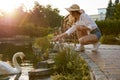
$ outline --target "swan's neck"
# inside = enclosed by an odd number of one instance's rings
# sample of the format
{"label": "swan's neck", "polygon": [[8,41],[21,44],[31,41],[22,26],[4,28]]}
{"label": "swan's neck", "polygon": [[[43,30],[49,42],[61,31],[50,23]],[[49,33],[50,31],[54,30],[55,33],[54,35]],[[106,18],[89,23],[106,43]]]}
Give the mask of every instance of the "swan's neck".
{"label": "swan's neck", "polygon": [[19,56],[15,55],[14,54],[13,58],[12,62],[13,60],[13,64],[17,71],[21,71],[21,67],[19,65],[17,61],[17,57]]}

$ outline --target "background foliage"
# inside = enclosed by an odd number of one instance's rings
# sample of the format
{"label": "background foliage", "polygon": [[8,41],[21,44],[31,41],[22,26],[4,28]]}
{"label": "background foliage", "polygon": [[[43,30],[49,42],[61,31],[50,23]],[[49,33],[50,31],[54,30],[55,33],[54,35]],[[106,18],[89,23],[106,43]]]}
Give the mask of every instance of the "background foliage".
{"label": "background foliage", "polygon": [[33,9],[28,11],[24,11],[24,6],[22,5],[16,9],[12,15],[8,15],[10,14],[4,12],[0,10],[0,15],[1,13],[0,20],[0,28],[1,34],[0,32],[0,37],[12,37],[16,35],[27,35],[31,37],[41,37],[47,35],[47,34],[52,32],[52,30],[54,30],[56,28],[61,26],[61,21],[63,18],[63,16],[59,15],[59,10],[57,8],[53,8],[49,5],[45,6],[40,5],[37,1],[35,1]]}
{"label": "background foliage", "polygon": [[117,38],[120,34],[120,20],[105,20],[103,21],[97,21],[95,22],[99,25],[98,26],[100,29],[102,33],[102,37],[100,41],[104,44],[120,44],[120,41],[116,40],[116,36]]}
{"label": "background foliage", "polygon": [[113,0],[109,0],[108,6],[106,10],[107,10],[106,15],[106,20],[112,20],[110,19],[115,20],[117,19],[118,21],[120,18],[120,5],[119,0],[115,0],[114,4],[112,1]]}

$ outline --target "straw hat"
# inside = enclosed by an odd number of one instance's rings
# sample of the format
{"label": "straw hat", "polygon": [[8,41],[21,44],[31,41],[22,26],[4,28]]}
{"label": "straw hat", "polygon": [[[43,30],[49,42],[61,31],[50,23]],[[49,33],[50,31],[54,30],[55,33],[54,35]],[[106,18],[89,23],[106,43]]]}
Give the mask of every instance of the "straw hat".
{"label": "straw hat", "polygon": [[71,12],[72,11],[76,11],[80,12],[80,7],[76,4],[74,4],[68,8],[64,8],[68,11]]}

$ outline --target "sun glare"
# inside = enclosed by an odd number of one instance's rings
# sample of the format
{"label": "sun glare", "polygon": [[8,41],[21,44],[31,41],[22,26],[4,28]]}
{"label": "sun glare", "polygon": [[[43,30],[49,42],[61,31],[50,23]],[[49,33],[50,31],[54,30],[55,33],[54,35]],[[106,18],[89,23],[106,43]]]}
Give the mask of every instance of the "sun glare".
{"label": "sun glare", "polygon": [[8,13],[11,13],[13,11],[22,4],[24,4],[26,8],[26,10],[31,9],[33,6],[34,1],[30,0],[0,0],[0,10],[4,11]]}

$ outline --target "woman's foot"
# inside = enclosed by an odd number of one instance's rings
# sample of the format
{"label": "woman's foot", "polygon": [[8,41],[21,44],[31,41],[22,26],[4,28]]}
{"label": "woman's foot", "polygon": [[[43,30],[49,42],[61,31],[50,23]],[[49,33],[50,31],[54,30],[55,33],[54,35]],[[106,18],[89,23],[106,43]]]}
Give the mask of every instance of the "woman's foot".
{"label": "woman's foot", "polygon": [[101,43],[99,42],[95,43],[94,42],[92,52],[97,52],[99,47]]}
{"label": "woman's foot", "polygon": [[75,51],[80,51],[81,52],[85,51],[85,49],[83,45],[78,45],[77,47],[76,45]]}

